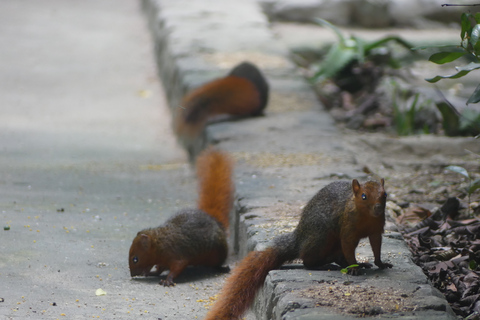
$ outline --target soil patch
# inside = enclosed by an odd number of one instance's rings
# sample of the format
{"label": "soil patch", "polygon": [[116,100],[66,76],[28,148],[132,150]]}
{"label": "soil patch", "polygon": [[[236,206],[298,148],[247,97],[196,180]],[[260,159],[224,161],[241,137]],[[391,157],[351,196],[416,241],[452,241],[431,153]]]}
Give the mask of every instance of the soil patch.
{"label": "soil patch", "polygon": [[366,287],[365,286],[340,283],[335,281],[329,281],[320,284],[317,286],[300,291],[300,295],[306,298],[315,300],[315,305],[334,309],[337,312],[348,314],[353,314],[360,317],[374,316],[386,313],[394,313],[412,311],[416,309],[415,301],[412,297],[413,293],[393,289],[395,288],[383,288],[370,286]]}

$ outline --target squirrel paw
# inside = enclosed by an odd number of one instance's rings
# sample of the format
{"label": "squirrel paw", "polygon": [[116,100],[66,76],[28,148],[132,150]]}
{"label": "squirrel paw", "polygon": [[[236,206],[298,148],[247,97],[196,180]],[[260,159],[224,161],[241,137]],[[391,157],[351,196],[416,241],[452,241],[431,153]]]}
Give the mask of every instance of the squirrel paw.
{"label": "squirrel paw", "polygon": [[359,275],[359,269],[361,268],[368,269],[372,268],[373,265],[369,263],[357,263],[358,265],[358,267],[352,267],[348,268],[348,274],[354,276]]}
{"label": "squirrel paw", "polygon": [[227,266],[220,266],[215,268],[220,272],[225,273],[227,273],[231,271],[231,270],[230,266],[226,265]]}
{"label": "squirrel paw", "polygon": [[359,267],[352,267],[350,268],[349,268],[347,273],[350,275],[355,276],[359,275]]}
{"label": "squirrel paw", "polygon": [[385,263],[381,261],[377,261],[379,262],[375,262],[375,264],[378,268],[383,269],[388,268],[392,268],[393,266],[393,265],[389,263]]}
{"label": "squirrel paw", "polygon": [[176,286],[176,284],[171,280],[167,279],[163,280],[164,279],[160,280],[159,284],[165,286],[165,287]]}

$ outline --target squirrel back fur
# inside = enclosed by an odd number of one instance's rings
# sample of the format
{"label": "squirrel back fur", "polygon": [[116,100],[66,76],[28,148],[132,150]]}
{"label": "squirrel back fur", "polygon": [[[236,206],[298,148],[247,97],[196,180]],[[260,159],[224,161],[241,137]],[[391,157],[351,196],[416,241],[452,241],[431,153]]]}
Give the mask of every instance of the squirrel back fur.
{"label": "squirrel back fur", "polygon": [[[355,256],[355,250],[361,238],[369,237],[375,259],[375,264],[380,268],[392,267],[392,265],[381,261],[380,256],[381,242],[385,221],[384,213],[386,200],[386,193],[384,189],[384,181],[369,181],[363,184],[354,179],[353,181],[340,181],[331,183],[319,191],[308,203],[304,208],[298,225],[292,233],[285,234],[275,238],[272,246],[263,251],[250,252],[233,271],[232,275],[228,278],[219,298],[205,318],[207,320],[228,320],[239,319],[252,302],[257,291],[263,284],[266,276],[270,270],[280,267],[283,263],[299,258],[303,259],[305,267],[310,268],[317,267],[334,262],[344,267],[357,263]],[[356,268],[351,268],[351,273],[356,274]]]}
{"label": "squirrel back fur", "polygon": [[[220,266],[224,263],[228,252],[227,238],[228,228],[228,217],[233,204],[234,188],[232,180],[233,166],[232,161],[228,155],[209,147],[198,157],[199,199],[199,205],[197,209],[185,209],[181,210],[159,227],[141,230],[133,240],[129,253],[129,264],[131,276],[157,276],[165,270],[169,270],[169,275],[159,283],[169,286],[174,285],[173,281],[188,265]],[[157,268],[152,271],[153,267]]]}

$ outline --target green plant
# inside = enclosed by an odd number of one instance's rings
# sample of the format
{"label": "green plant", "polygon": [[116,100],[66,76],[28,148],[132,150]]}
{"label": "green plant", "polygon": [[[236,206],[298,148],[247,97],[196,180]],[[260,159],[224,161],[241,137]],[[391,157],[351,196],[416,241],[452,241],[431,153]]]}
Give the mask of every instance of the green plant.
{"label": "green plant", "polygon": [[476,270],[478,266],[477,262],[473,259],[469,261],[469,269],[474,271]]}
{"label": "green plant", "polygon": [[[429,57],[429,61],[438,64],[443,64],[455,61],[462,57],[468,58],[471,62],[463,66],[455,67],[457,72],[455,74],[444,76],[439,75],[425,80],[431,83],[435,83],[443,79],[459,79],[474,70],[480,69],[480,13],[473,14],[467,13],[463,13],[461,17],[461,32],[460,34],[461,40],[459,45],[432,46],[441,50],[441,51],[433,54]],[[444,132],[449,136],[462,135],[476,135],[480,133],[480,113],[469,109],[459,112],[446,100],[437,104],[438,109],[442,115]],[[480,102],[480,83],[465,104],[476,103]],[[431,46],[420,47],[414,49],[420,49],[433,48]]]}
{"label": "green plant", "polygon": [[416,104],[418,100],[418,94],[416,94],[415,98],[410,108],[402,111],[395,101],[394,106],[393,104],[394,110],[394,121],[397,132],[400,135],[411,135],[414,131],[415,114],[416,110]]}
{"label": "green plant", "polygon": [[[410,50],[413,47],[407,42],[401,38],[396,36],[388,36],[376,41],[366,41],[354,36],[347,38],[343,35],[339,28],[324,19],[314,19],[319,25],[327,27],[334,31],[339,41],[332,45],[322,62],[318,66],[318,70],[311,79],[314,82],[318,82],[335,76],[352,62],[358,62],[359,64],[363,64],[368,56],[377,49],[384,48],[387,43],[393,41]],[[392,67],[400,68],[400,63],[394,59],[389,59],[388,64]]]}
{"label": "green plant", "polygon": [[[467,13],[463,13],[461,17],[461,40],[460,45],[453,45],[439,46],[443,50],[430,56],[429,61],[438,64],[443,64],[452,62],[462,57],[467,56],[475,61],[460,67],[456,67],[457,72],[454,74],[446,76],[437,76],[436,77],[424,79],[432,84],[443,79],[457,79],[462,77],[474,70],[480,69],[480,13],[473,14]],[[467,105],[470,103],[478,103],[480,100],[480,83],[468,100]]]}
{"label": "green plant", "polygon": [[346,267],[340,270],[343,275],[344,273],[347,277],[347,282],[346,280],[345,284],[350,284],[351,282],[349,280],[349,270],[354,268],[358,268],[360,266],[357,264],[353,264],[351,265]]}
{"label": "green plant", "polygon": [[460,112],[444,98],[444,100],[436,103],[436,107],[440,112],[442,116],[442,126],[447,136],[457,136],[476,135],[480,134],[480,113],[476,111],[470,109],[466,109]]}
{"label": "green plant", "polygon": [[[417,122],[418,113],[428,104],[432,101],[428,99],[420,103],[419,101],[420,93],[413,94],[413,102],[412,100],[408,106],[409,100],[407,98],[410,94],[405,90],[401,89],[396,82],[392,82],[392,84],[394,89],[392,95],[393,117],[393,122],[398,135],[403,136],[415,134],[420,132],[427,134],[430,132],[428,125],[424,124],[421,128]],[[405,107],[400,106],[401,103],[406,103]]]}
{"label": "green plant", "polygon": [[468,211],[470,215],[470,203],[472,193],[479,189],[480,189],[480,179],[477,179],[473,181],[470,175],[466,169],[460,166],[450,165],[445,168],[445,169],[462,175],[468,179],[468,186],[465,190],[467,194],[468,198]]}
{"label": "green plant", "polygon": [[360,267],[359,266],[358,264],[354,264],[347,266],[347,267],[340,270],[342,274],[343,273],[344,274],[348,274],[349,269],[356,268]]}

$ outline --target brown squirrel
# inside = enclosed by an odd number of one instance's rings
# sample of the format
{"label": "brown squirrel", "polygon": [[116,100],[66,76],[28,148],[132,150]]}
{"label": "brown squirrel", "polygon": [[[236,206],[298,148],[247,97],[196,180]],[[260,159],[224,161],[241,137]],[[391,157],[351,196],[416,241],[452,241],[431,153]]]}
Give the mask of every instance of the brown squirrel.
{"label": "brown squirrel", "polygon": [[[282,235],[274,239],[273,245],[265,250],[250,252],[233,271],[221,293],[220,297],[206,317],[207,320],[227,320],[238,319],[251,304],[258,288],[262,286],[269,271],[279,267],[285,262],[299,258],[303,259],[304,267],[313,268],[334,262],[344,267],[356,264],[355,250],[361,238],[369,237],[375,259],[374,263],[380,268],[392,268],[391,264],[381,262],[380,252],[385,221],[385,208],[387,195],[384,188],[384,181],[369,181],[361,185],[355,178],[352,182],[346,181],[333,182],[322,189],[310,200],[303,210],[298,226],[292,233]],[[350,273],[357,274],[357,268],[350,268]],[[370,267],[370,264],[359,264],[364,267]]]}
{"label": "brown squirrel", "polygon": [[207,142],[204,129],[207,123],[212,117],[220,115],[229,115],[237,117],[256,116],[262,114],[268,102],[269,86],[265,78],[259,69],[254,65],[248,62],[243,62],[233,68],[227,76],[207,83],[192,91],[184,97],[180,109],[179,107],[173,123],[174,130],[180,142],[186,149],[189,155],[190,162],[193,163],[196,156],[204,149]]}
{"label": "brown squirrel", "polygon": [[[129,265],[131,276],[158,276],[165,270],[169,270],[166,279],[159,282],[165,286],[175,285],[173,281],[188,265],[197,265],[219,267],[224,263],[228,253],[227,236],[229,221],[229,214],[233,204],[234,194],[234,186],[232,180],[233,163],[228,155],[212,148],[204,150],[197,160],[197,173],[199,181],[199,192],[198,209],[187,209],[181,210],[159,227],[140,231],[134,239],[129,252]],[[155,265],[156,271],[151,270]]]}

